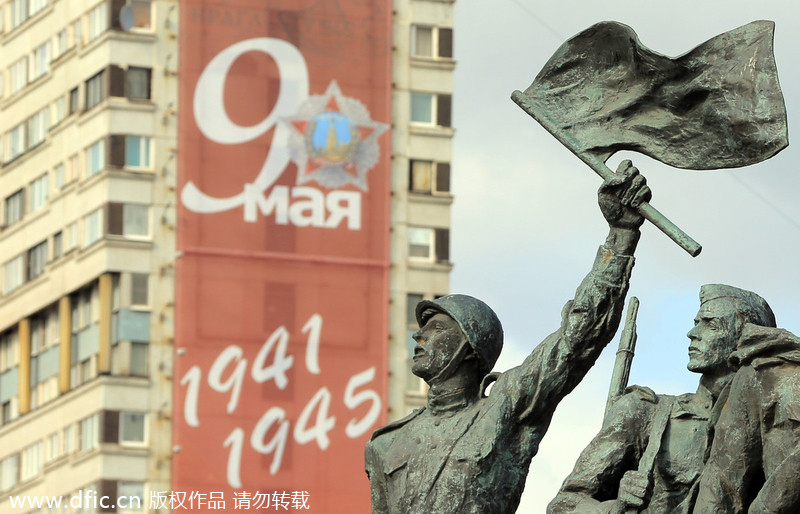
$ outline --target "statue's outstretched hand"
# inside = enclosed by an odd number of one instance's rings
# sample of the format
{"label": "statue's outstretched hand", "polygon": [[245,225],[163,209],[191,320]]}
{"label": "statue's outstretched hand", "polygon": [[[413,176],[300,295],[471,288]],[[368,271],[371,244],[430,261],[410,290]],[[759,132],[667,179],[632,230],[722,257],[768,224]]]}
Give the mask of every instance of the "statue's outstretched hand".
{"label": "statue's outstretched hand", "polygon": [[621,162],[615,174],[603,183],[598,192],[598,200],[602,212],[611,227],[627,229],[638,229],[645,219],[636,209],[642,202],[648,202],[652,196],[651,190],[647,185],[645,179],[633,165],[629,159]]}

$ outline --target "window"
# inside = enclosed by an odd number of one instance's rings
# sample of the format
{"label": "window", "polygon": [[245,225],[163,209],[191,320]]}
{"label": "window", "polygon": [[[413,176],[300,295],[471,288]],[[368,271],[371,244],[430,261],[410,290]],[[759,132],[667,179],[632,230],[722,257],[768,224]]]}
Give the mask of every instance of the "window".
{"label": "window", "polygon": [[59,258],[63,255],[64,251],[63,242],[63,234],[60,230],[59,232],[55,233],[53,237],[53,261]]}
{"label": "window", "polygon": [[64,232],[64,253],[67,253],[72,250],[76,248],[78,244],[78,231],[77,222],[73,222],[65,227]]}
{"label": "window", "polygon": [[130,99],[150,99],[151,70],[149,68],[133,67],[129,67],[125,75],[125,96]]}
{"label": "window", "polygon": [[412,40],[411,50],[412,56],[419,57],[434,57],[434,27],[426,27],[414,25],[411,32]]}
{"label": "window", "polygon": [[105,168],[105,141],[101,139],[86,149],[86,163],[87,167],[86,172],[86,179],[97,174]]}
{"label": "window", "polygon": [[144,484],[141,482],[130,482],[120,481],[117,488],[118,508],[118,512],[138,512],[142,511],[144,502]]}
{"label": "window", "polygon": [[29,7],[30,5],[29,16],[32,16],[43,9],[49,4],[49,0],[30,0]]}
{"label": "window", "polygon": [[49,66],[49,42],[45,42],[45,43],[36,48],[33,53],[33,73],[31,79],[31,81],[47,73]]}
{"label": "window", "polygon": [[451,59],[453,56],[453,32],[451,28],[444,28],[427,26],[413,25],[411,32],[411,53],[413,57]]}
{"label": "window", "polygon": [[125,136],[125,164],[127,167],[140,168],[152,168],[150,147],[151,143],[150,137],[135,136]]}
{"label": "window", "polygon": [[60,163],[55,166],[53,174],[54,174],[54,184],[56,189],[59,190],[63,189],[67,181],[66,172],[66,168],[64,163]]}
{"label": "window", "polygon": [[20,155],[25,152],[26,146],[26,123],[23,123],[10,130],[8,137],[9,153],[9,160],[13,160]]}
{"label": "window", "polygon": [[84,247],[87,247],[91,245],[102,238],[103,232],[102,230],[103,226],[103,209],[100,208],[87,215],[84,220],[84,226],[85,230],[84,235]]}
{"label": "window", "polygon": [[105,70],[103,70],[86,81],[85,86],[85,108],[87,111],[102,101],[105,97]]}
{"label": "window", "polygon": [[149,275],[141,273],[131,273],[131,305],[136,306],[145,306],[149,305],[149,295],[148,293]]}
{"label": "window", "polygon": [[49,189],[49,177],[47,173],[45,173],[31,183],[31,196],[30,194],[31,202],[31,212],[35,212],[45,206],[47,202]]}
{"label": "window", "polygon": [[17,330],[8,330],[0,335],[0,373],[7,371],[17,366],[19,362],[19,340]]}
{"label": "window", "polygon": [[19,416],[18,407],[18,403],[16,395],[10,399],[2,404],[1,409],[2,407],[2,423],[5,424],[15,419]]}
{"label": "window", "polygon": [[56,304],[47,309],[46,314],[46,331],[44,345],[47,349],[60,343],[60,317],[58,304]]}
{"label": "window", "polygon": [[408,227],[408,254],[409,258],[416,261],[441,262],[449,262],[449,230],[440,228]]}
{"label": "window", "polygon": [[48,353],[50,349],[55,347],[60,343],[58,306],[54,305],[30,317],[30,409],[35,409],[45,404],[56,397],[58,392],[58,363],[53,358],[57,353]]}
{"label": "window", "polygon": [[32,280],[40,275],[44,272],[44,268],[47,263],[47,241],[43,241],[27,251],[25,278],[27,280]]}
{"label": "window", "polygon": [[11,0],[11,29],[15,28],[23,23],[28,17],[28,0]]}
{"label": "window", "polygon": [[84,452],[89,451],[99,446],[99,414],[95,414],[80,421],[79,426],[79,441],[78,452]]}
{"label": "window", "polygon": [[10,68],[9,73],[9,78],[10,94],[16,93],[27,85],[28,81],[28,58],[26,56],[15,62]]}
{"label": "window", "polygon": [[64,454],[69,455],[74,452],[75,434],[74,425],[70,425],[65,428],[63,433],[64,439]]}
{"label": "window", "polygon": [[7,491],[14,487],[18,483],[19,463],[19,454],[13,454],[0,461],[0,491]]}
{"label": "window", "polygon": [[450,188],[450,164],[448,163],[423,160],[410,160],[410,171],[409,188],[412,192],[428,194],[448,193]]}
{"label": "window", "polygon": [[22,463],[20,477],[22,481],[28,480],[36,476],[41,473],[43,461],[43,445],[41,441],[24,448],[21,457]]}
{"label": "window", "polygon": [[78,86],[69,91],[69,114],[73,114],[79,110],[79,93]]}
{"label": "window", "polygon": [[27,135],[27,141],[26,150],[34,147],[41,143],[45,140],[49,129],[50,117],[50,111],[49,107],[45,107],[26,121]]}
{"label": "window", "polygon": [[449,127],[451,123],[451,95],[416,92],[411,92],[411,122],[416,124],[435,125]]}
{"label": "window", "polygon": [[129,99],[139,99],[148,100],[151,96],[151,68],[145,68],[132,66],[125,68],[116,65],[112,65],[107,68],[109,85],[108,92],[109,96],[118,97],[125,97]]}
{"label": "window", "polygon": [[21,220],[25,211],[25,190],[21,189],[11,195],[5,199],[5,226],[8,226]]}
{"label": "window", "polygon": [[421,294],[415,294],[411,293],[407,295],[407,317],[406,321],[408,326],[416,330],[417,326],[416,315],[416,308],[417,304],[421,302],[425,297]]}
{"label": "window", "polygon": [[43,242],[31,248],[27,252],[26,280],[30,281],[42,274],[44,271],[47,260],[47,241],[43,241]]}
{"label": "window", "polygon": [[72,387],[76,387],[87,382],[97,376],[97,362],[99,350],[99,334],[98,330],[99,314],[99,293],[98,282],[96,281],[90,286],[86,287],[70,296],[71,308],[71,329],[73,345],[71,358],[70,381]]}
{"label": "window", "polygon": [[59,432],[55,432],[46,437],[47,445],[46,462],[50,462],[57,459],[61,456],[61,441]]}
{"label": "window", "polygon": [[145,424],[146,418],[145,413],[129,412],[119,412],[119,444],[126,444],[141,445],[145,443]]}
{"label": "window", "polygon": [[126,135],[115,135],[109,136],[109,166],[117,168],[127,167],[133,169],[141,169],[143,170],[152,169],[152,161],[151,138],[142,136]]}
{"label": "window", "polygon": [[91,41],[97,38],[108,29],[108,23],[109,19],[108,15],[107,2],[104,1],[88,12],[88,40]]}
{"label": "window", "polygon": [[130,375],[135,376],[148,376],[148,344],[141,342],[130,342]]}
{"label": "window", "polygon": [[72,33],[73,37],[72,41],[73,45],[78,47],[82,46],[83,42],[82,35],[82,20],[83,19],[79,18],[72,23]]}
{"label": "window", "polygon": [[5,269],[4,294],[9,294],[24,284],[25,274],[25,256],[22,254],[12,259],[5,264]]}
{"label": "window", "polygon": [[68,33],[68,29],[64,28],[56,35],[53,41],[53,60],[57,59],[67,51],[69,47]]}
{"label": "window", "polygon": [[412,92],[411,95],[411,122],[433,124],[434,120],[434,112],[433,101],[436,95],[425,93],[416,93]]}
{"label": "window", "polygon": [[130,4],[132,8],[134,18],[133,29],[151,29],[152,27],[151,23],[152,13],[151,0],[131,0]]}
{"label": "window", "polygon": [[109,203],[108,222],[108,233],[112,235],[119,235],[131,238],[145,238],[149,237],[149,206],[140,204],[131,204]]}
{"label": "window", "polygon": [[433,229],[427,228],[409,227],[408,232],[408,254],[410,258],[415,259],[432,260],[433,252],[433,241],[434,233]]}

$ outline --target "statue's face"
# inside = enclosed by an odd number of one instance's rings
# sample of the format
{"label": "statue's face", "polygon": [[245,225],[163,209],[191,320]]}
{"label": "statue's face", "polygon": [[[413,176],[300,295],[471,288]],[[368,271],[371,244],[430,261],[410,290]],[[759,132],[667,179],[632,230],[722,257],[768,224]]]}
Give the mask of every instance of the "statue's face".
{"label": "statue's face", "polygon": [[417,343],[414,349],[412,372],[417,376],[427,381],[437,376],[455,357],[466,338],[457,322],[447,315],[442,313],[438,313],[428,319],[424,326],[414,333],[412,337]]}
{"label": "statue's face", "polygon": [[686,334],[690,339],[688,369],[693,372],[702,373],[723,371],[728,368],[728,359],[731,353],[735,350],[737,341],[736,326],[736,313],[732,299],[726,298],[717,298],[706,302],[702,304],[694,320],[695,326]]}

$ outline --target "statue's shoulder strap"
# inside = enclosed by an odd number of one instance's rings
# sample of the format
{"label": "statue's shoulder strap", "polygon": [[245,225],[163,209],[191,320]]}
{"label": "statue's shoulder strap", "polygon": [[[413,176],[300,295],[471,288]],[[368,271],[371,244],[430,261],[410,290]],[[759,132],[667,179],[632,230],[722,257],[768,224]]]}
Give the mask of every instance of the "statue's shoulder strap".
{"label": "statue's shoulder strap", "polygon": [[653,390],[648,387],[644,386],[636,385],[631,385],[626,388],[623,394],[626,395],[631,395],[650,403],[655,404],[659,403],[659,398]]}
{"label": "statue's shoulder strap", "polygon": [[390,423],[374,431],[370,439],[371,442],[373,440],[378,436],[393,430],[400,427],[404,425],[419,415],[425,410],[425,406],[422,406],[411,413],[405,417]]}

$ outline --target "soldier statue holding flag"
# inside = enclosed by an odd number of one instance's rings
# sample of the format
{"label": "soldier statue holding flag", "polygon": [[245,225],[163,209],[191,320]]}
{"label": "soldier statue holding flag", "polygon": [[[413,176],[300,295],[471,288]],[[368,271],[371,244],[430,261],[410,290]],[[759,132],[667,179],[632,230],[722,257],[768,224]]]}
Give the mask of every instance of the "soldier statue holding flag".
{"label": "soldier statue holding flag", "polygon": [[[416,334],[412,371],[430,385],[427,406],[376,431],[366,448],[366,468],[371,484],[374,513],[510,513],[517,509],[529,466],[559,402],[580,382],[618,328],[640,228],[644,218],[652,222],[695,257],[701,247],[649,205],[650,190],[628,160],[614,174],[604,163],[616,150],[635,150],[677,167],[703,169],[743,166],[769,158],[787,145],[785,111],[772,55],[772,22],[755,22],[712,39],[682,57],[672,59],[643,48],[631,28],[610,21],[592,27],[563,44],[525,92],[516,91],[511,98],[605,180],[600,190],[600,207],[611,228],[590,272],[564,309],[560,327],[534,349],[521,365],[501,374],[490,372],[502,348],[502,329],[496,315],[485,303],[466,295],[451,295],[418,304],[415,312],[421,329]],[[758,295],[726,286],[708,287],[709,318],[724,318],[730,323],[724,344],[716,346],[713,370],[736,339],[738,306],[747,305]],[[630,500],[613,507],[645,507],[652,474],[645,471],[643,480],[631,480]],[[648,426],[655,426],[654,418],[668,420],[695,406],[672,400],[655,409],[667,413],[642,417]],[[719,398],[727,380],[704,380],[709,403]],[[699,417],[712,417],[710,404],[691,412]],[[769,323],[766,314],[745,321]],[[699,349],[699,328],[689,334]]]}
{"label": "soldier statue holding flag", "polygon": [[429,384],[428,404],[405,418],[378,429],[367,444],[365,456],[366,470],[371,484],[372,508],[374,513],[499,514],[514,512],[519,504],[529,466],[559,402],[582,380],[618,328],[643,217],[634,208],[650,197],[650,191],[638,170],[625,160],[615,174],[603,183],[598,194],[601,209],[609,225],[609,235],[597,254],[591,270],[578,287],[574,299],[565,304],[559,328],[534,348],[522,364],[503,373],[490,373],[503,347],[502,325],[493,311],[484,302],[466,295],[450,295],[417,304],[416,315],[420,328],[413,336],[416,343],[411,371]]}

